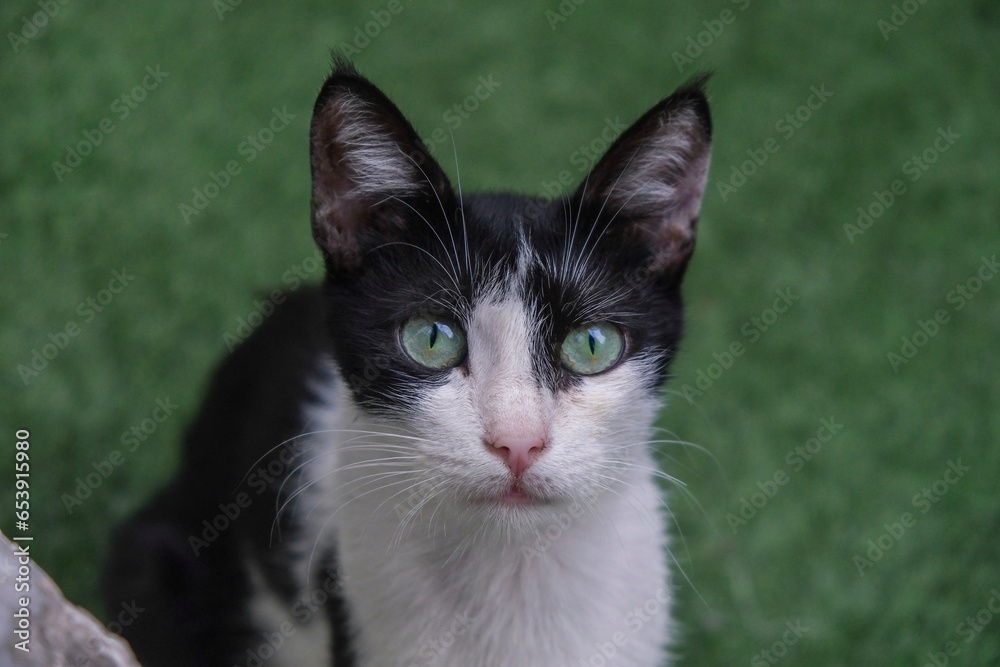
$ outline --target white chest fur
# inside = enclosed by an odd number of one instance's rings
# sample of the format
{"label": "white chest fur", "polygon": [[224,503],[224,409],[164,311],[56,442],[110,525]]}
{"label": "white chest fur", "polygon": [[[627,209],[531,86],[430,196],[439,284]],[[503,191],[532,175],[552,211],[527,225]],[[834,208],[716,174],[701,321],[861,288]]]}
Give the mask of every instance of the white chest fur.
{"label": "white chest fur", "polygon": [[461,552],[458,536],[432,544],[413,535],[394,548],[389,548],[398,522],[392,515],[371,518],[371,507],[357,506],[344,514],[337,528],[346,593],[359,633],[360,664],[365,667],[416,666],[493,667],[511,665],[547,667],[597,666],[615,655],[614,665],[652,667],[663,666],[668,632],[670,597],[664,563],[664,530],[658,514],[658,492],[652,483],[639,482],[628,500],[608,497],[597,515],[577,505],[554,511],[551,523],[528,542],[503,544],[487,537]]}
{"label": "white chest fur", "polygon": [[[647,452],[619,486],[590,502],[557,505],[541,509],[530,529],[505,531],[443,518],[431,504],[410,514],[422,500],[421,491],[399,494],[406,485],[364,485],[371,468],[356,465],[366,453],[331,452],[324,468],[339,470],[316,484],[311,491],[313,514],[331,518],[315,541],[336,540],[344,590],[356,635],[356,651],[360,667],[500,667],[509,665],[547,667],[592,667],[609,664],[625,667],[661,667],[666,664],[670,630],[671,595],[666,565],[666,532],[662,511],[662,493],[646,471],[653,465]],[[371,430],[351,408],[323,415],[347,434]],[[399,528],[404,515],[410,522]]]}

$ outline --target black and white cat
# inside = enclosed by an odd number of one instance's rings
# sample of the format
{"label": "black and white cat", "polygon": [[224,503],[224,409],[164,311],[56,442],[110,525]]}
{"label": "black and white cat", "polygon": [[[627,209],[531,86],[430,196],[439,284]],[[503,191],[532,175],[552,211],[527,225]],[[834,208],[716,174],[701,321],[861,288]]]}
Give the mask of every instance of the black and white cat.
{"label": "black and white cat", "polygon": [[319,93],[311,126],[312,230],[328,269],[321,289],[303,289],[291,296],[222,366],[187,437],[182,468],[168,489],[118,530],[104,578],[109,608],[131,601],[139,611],[123,631],[145,665],[400,667],[579,667],[599,665],[658,667],[667,663],[672,639],[665,508],[650,447],[662,386],[682,331],[681,281],[692,252],[709,162],[711,119],[700,81],[688,84],[652,108],[618,138],[573,195],[554,201],[509,194],[464,196],[454,188],[394,103],[348,64],[339,62]]}

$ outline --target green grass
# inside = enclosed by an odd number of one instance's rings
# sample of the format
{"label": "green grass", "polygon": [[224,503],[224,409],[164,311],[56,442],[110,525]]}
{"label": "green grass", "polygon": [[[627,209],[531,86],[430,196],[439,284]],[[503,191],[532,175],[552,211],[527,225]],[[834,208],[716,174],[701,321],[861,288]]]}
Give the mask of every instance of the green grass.
{"label": "green grass", "polygon": [[[1000,617],[971,635],[958,625],[984,608],[1000,577],[998,330],[1000,326],[1000,280],[989,281],[960,311],[947,295],[1000,249],[998,225],[1000,12],[995,1],[927,2],[886,40],[877,25],[892,14],[892,3],[585,3],[552,29],[544,12],[558,3],[512,2],[482,10],[467,3],[402,1],[403,8],[355,58],[362,69],[389,92],[425,136],[448,126],[442,114],[474,92],[479,76],[492,76],[501,86],[453,131],[465,190],[507,188],[538,193],[564,170],[580,178],[573,153],[599,135],[607,118],[633,119],[697,69],[714,69],[715,154],[697,253],[686,286],[691,322],[662,424],[711,453],[674,447],[664,465],[686,481],[700,508],[677,493],[672,503],[687,542],[677,545],[684,665],[769,664],[761,656],[796,620],[809,629],[778,662],[791,665],[922,665],[953,640],[959,652],[948,664],[985,665],[1000,661]],[[185,5],[69,2],[15,53],[8,37],[0,47],[0,319],[1,528],[12,532],[13,431],[31,429],[33,554],[75,600],[99,610],[96,579],[110,529],[172,474],[183,428],[198,406],[207,375],[260,290],[282,285],[282,274],[311,257],[306,131],[312,102],[328,66],[327,49],[351,38],[387,1],[349,9],[326,2],[243,2],[220,20],[210,0]],[[51,165],[106,117],[115,129],[60,182]],[[202,213],[185,222],[178,209],[233,159],[242,169]],[[79,334],[26,386],[17,369],[72,320]],[[898,178],[907,190],[852,244],[843,228]],[[124,462],[70,514],[61,498],[117,448]],[[941,308],[950,319],[895,373],[886,357]],[[908,511],[916,521],[862,577],[853,560]],[[727,8],[734,18],[682,74],[672,57]],[[779,149],[724,201],[717,185],[771,137]],[[780,470],[787,482],[734,534],[727,516]],[[181,407],[130,453],[120,440],[167,396]],[[267,124],[275,107],[295,117],[251,163],[238,146]],[[142,82],[147,65],[170,73],[124,120],[112,102]],[[914,182],[905,164],[950,126],[960,137]],[[970,468],[924,515],[912,499],[959,460]],[[785,460],[830,418],[844,426],[801,467]],[[813,85],[834,93],[792,134],[775,124],[806,102]],[[86,307],[122,268],[136,278],[89,322]],[[18,31],[39,5],[15,1],[0,8],[3,32]],[[680,393],[701,371],[718,377],[690,402]],[[799,298],[773,321],[767,310],[785,287]],[[745,348],[720,375],[710,365],[735,341]],[[446,138],[434,150],[454,175],[453,142]],[[754,316],[772,321],[765,332],[755,326]]]}

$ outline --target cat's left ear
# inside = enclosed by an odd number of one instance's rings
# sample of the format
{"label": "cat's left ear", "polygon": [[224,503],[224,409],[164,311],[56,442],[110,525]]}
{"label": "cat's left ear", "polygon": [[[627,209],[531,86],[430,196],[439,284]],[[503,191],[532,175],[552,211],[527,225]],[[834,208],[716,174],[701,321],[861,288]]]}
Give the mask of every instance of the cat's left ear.
{"label": "cat's left ear", "polygon": [[711,122],[708,103],[704,91],[705,76],[689,83],[655,106],[621,134],[596,165],[574,197],[600,232],[606,227],[625,232],[627,242],[644,244],[650,252],[650,269],[653,273],[681,275],[694,249],[698,218],[710,162]]}
{"label": "cat's left ear", "polygon": [[381,90],[361,75],[346,60],[337,60],[316,101],[310,129],[310,153],[312,172],[312,227],[315,240],[337,270],[353,271],[361,266],[368,250],[405,235],[408,221],[421,216],[426,220],[440,220],[443,210],[452,210],[454,196],[446,176],[406,118]]}

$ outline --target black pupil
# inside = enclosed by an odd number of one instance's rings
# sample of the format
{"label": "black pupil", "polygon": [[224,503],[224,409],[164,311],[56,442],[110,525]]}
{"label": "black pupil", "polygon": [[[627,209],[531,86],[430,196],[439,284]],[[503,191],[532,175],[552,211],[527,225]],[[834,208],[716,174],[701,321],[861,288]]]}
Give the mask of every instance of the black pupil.
{"label": "black pupil", "polygon": [[596,340],[593,334],[591,333],[588,335],[590,351],[593,356],[596,352]]}
{"label": "black pupil", "polygon": [[432,349],[436,342],[438,334],[438,327],[437,323],[433,323],[430,334],[429,345]]}

